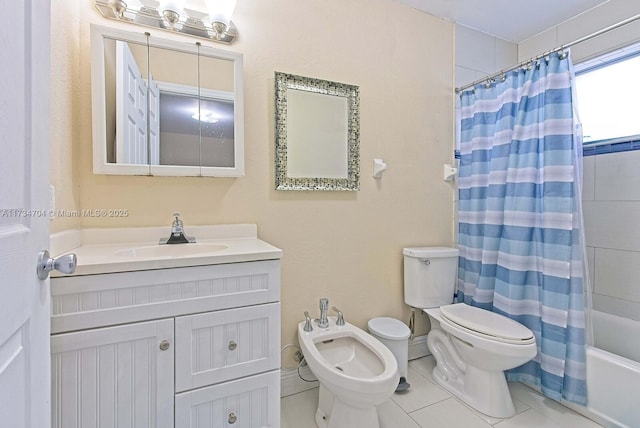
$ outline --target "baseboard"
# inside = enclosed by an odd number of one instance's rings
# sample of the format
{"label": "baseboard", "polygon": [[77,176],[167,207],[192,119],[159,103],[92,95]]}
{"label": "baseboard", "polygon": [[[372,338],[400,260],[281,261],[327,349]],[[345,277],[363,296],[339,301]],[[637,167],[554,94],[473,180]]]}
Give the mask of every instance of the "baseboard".
{"label": "baseboard", "polygon": [[281,370],[281,397],[284,397],[302,392],[311,389],[315,388],[320,384],[316,381],[312,382],[308,382],[300,378],[300,376],[304,377],[306,379],[315,379],[315,377],[307,365],[300,367],[300,373],[295,369]]}
{"label": "baseboard", "polygon": [[[308,382],[301,379],[296,369],[281,369],[281,397],[292,395],[314,388],[318,386],[318,382]],[[411,360],[430,355],[427,346],[427,335],[415,337],[409,341],[408,348],[408,359]],[[307,365],[300,367],[300,375],[306,379],[315,379],[315,377]]]}
{"label": "baseboard", "polygon": [[412,360],[430,355],[427,345],[427,335],[420,336],[416,336],[411,340],[409,340],[408,353],[408,359]]}

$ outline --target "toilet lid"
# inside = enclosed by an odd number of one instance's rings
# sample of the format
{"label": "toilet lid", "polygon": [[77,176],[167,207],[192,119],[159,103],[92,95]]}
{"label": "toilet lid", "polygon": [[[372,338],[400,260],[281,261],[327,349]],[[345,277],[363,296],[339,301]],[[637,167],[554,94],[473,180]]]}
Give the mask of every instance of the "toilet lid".
{"label": "toilet lid", "polygon": [[532,331],[523,325],[511,319],[496,313],[462,303],[440,306],[441,315],[450,321],[466,329],[482,334],[494,337],[500,340],[506,340],[510,342],[530,343],[534,337]]}

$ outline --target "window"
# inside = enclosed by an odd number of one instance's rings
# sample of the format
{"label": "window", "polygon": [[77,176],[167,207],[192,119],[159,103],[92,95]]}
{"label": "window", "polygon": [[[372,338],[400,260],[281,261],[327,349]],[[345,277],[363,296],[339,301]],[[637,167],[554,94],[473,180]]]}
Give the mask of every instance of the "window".
{"label": "window", "polygon": [[640,75],[640,45],[635,45],[586,62],[576,65],[576,85],[578,114],[583,127],[584,144],[613,140],[619,141],[636,140],[640,138],[640,107],[638,103],[640,96],[640,85],[637,80]]}

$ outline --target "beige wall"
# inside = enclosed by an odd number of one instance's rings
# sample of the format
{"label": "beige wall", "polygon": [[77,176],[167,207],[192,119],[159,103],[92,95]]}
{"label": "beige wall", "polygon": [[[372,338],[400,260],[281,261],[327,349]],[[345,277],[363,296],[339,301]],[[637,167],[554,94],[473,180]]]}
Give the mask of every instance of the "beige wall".
{"label": "beige wall", "polygon": [[[51,66],[50,95],[50,136],[51,184],[55,186],[55,200],[57,208],[74,211],[80,208],[80,184],[77,178],[77,172],[80,168],[79,157],[80,145],[78,119],[80,112],[80,87],[78,83],[80,68],[80,54],[79,27],[80,11],[76,1],[59,1],[51,10],[51,49],[50,62]],[[54,220],[51,225],[52,232],[80,227],[80,219],[76,217],[60,218]],[[65,25],[56,25],[61,22]]]}
{"label": "beige wall", "polygon": [[[131,214],[127,218],[109,219],[80,218],[81,227],[121,227],[170,225],[172,211],[180,210],[187,229],[189,225],[232,223],[257,223],[260,237],[284,250],[282,269],[282,345],[296,341],[295,328],[305,309],[316,315],[319,297],[326,297],[344,312],[346,319],[364,328],[369,317],[387,315],[407,321],[410,309],[403,302],[401,250],[404,246],[452,244],[454,184],[442,182],[442,165],[453,161],[453,24],[389,0],[297,0],[257,1],[240,0],[233,18],[240,34],[236,43],[220,47],[244,53],[246,175],[241,178],[197,178],[100,176],[92,174],[89,22],[139,31],[143,29],[105,20],[88,4],[80,6],[80,70],[53,69],[53,82],[72,70],[79,86],[55,93],[54,98],[77,100],[71,117],[62,118],[65,127],[79,130],[69,140],[56,143],[76,156],[52,165],[54,184],[66,186],[70,168],[74,182],[60,199],[73,201],[79,186],[79,208],[127,208]],[[361,124],[361,190],[357,192],[283,192],[274,190],[274,70],[360,86]],[[390,167],[381,180],[372,179],[372,158],[383,158]],[[54,231],[77,226],[57,219],[52,226]],[[53,55],[66,55],[70,47],[52,45]],[[418,318],[418,334],[426,331],[426,320]]]}

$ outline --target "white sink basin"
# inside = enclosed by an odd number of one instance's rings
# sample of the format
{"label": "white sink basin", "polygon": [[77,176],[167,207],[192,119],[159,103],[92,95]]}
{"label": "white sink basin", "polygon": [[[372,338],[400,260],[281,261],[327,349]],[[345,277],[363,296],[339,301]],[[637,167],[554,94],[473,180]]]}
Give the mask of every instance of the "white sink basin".
{"label": "white sink basin", "polygon": [[192,256],[201,254],[203,255],[220,251],[229,248],[225,245],[202,243],[190,243],[188,244],[170,244],[145,246],[132,248],[116,251],[114,254],[118,256],[138,258],[161,257],[177,257]]}

